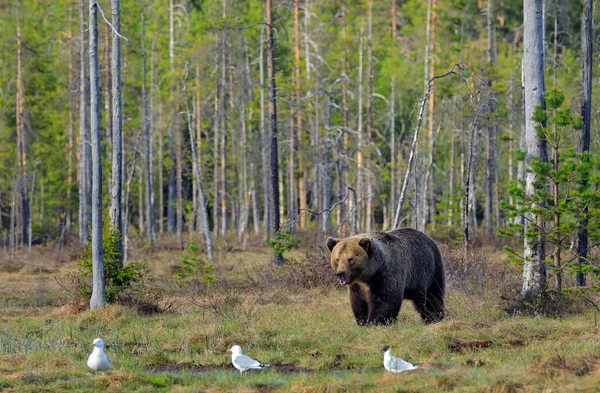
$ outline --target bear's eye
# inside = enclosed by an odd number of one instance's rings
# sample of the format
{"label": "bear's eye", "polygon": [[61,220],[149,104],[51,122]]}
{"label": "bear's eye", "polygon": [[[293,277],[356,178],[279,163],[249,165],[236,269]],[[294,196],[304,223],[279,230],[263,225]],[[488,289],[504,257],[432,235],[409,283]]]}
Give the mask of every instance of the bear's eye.
{"label": "bear's eye", "polygon": [[352,263],[353,262],[353,258],[351,257],[349,258],[348,259],[348,263]]}
{"label": "bear's eye", "polygon": [[336,258],[336,262],[339,262],[341,260],[338,258]]}

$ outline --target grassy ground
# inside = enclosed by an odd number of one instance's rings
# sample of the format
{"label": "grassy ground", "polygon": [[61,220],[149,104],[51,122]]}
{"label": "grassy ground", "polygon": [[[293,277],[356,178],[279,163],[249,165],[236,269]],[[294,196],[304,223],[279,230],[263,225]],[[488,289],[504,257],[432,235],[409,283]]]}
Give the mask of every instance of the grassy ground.
{"label": "grassy ground", "polygon": [[[170,287],[171,291],[161,305],[172,304],[170,312],[146,315],[131,307],[112,305],[99,312],[77,311],[53,277],[62,277],[73,268],[78,253],[74,248],[58,252],[52,247],[37,246],[32,257],[20,263],[2,262],[0,297],[0,392],[130,392],[263,391],[326,392],[349,391],[407,392],[600,392],[600,342],[593,312],[588,309],[554,318],[506,315],[501,297],[518,287],[519,269],[506,264],[501,253],[488,248],[480,250],[469,264],[457,262],[459,253],[446,246],[443,250],[451,273],[448,285],[448,319],[441,323],[423,326],[409,301],[404,304],[397,324],[389,326],[358,327],[353,319],[346,293],[320,276],[329,274],[317,252],[306,257],[302,250],[291,252],[295,262],[280,270],[270,268],[268,251],[257,247],[242,252],[223,245],[214,269],[219,282],[199,291],[172,287],[171,277],[179,265],[179,251],[164,250],[151,254],[141,248],[133,252],[132,261],[147,262],[158,278],[157,285]],[[229,348],[240,343],[246,353],[272,365],[271,369],[241,375],[231,366]],[[103,337],[113,368],[105,374],[90,374],[85,364],[94,337]],[[382,346],[391,345],[395,354],[413,362],[422,363],[420,369],[396,375],[386,373],[382,366]]]}

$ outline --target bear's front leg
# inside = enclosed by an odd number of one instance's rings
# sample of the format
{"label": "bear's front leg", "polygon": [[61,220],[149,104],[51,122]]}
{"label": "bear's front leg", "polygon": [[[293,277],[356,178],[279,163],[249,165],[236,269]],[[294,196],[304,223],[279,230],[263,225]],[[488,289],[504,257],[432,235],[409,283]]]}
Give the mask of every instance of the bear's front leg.
{"label": "bear's front leg", "polygon": [[372,294],[369,299],[369,311],[367,323],[374,324],[386,324],[395,322],[401,306],[402,299],[396,299],[392,302],[389,300],[383,301],[380,297],[375,294]]}
{"label": "bear's front leg", "polygon": [[360,325],[364,325],[368,322],[369,308],[367,298],[367,296],[359,284],[352,284],[349,289],[349,293],[351,306],[357,322]]}

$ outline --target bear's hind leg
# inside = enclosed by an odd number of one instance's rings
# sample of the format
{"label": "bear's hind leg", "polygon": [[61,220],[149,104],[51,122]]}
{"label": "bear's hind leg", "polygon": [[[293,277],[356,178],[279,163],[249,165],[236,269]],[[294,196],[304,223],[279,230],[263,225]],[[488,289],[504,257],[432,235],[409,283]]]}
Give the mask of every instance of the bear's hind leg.
{"label": "bear's hind leg", "polygon": [[437,284],[433,284],[428,290],[426,294],[416,297],[413,301],[416,310],[420,313],[422,320],[426,323],[432,323],[441,321],[444,317],[444,297],[442,289]]}
{"label": "bear's hind leg", "polygon": [[359,325],[363,325],[367,324],[368,318],[368,304],[366,295],[363,290],[359,284],[354,284],[350,286],[349,293],[351,306],[357,322]]}

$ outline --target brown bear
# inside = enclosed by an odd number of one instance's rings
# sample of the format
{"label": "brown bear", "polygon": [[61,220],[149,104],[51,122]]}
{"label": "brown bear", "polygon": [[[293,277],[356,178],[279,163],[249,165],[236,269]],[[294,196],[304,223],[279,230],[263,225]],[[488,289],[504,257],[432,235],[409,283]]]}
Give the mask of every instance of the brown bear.
{"label": "brown bear", "polygon": [[362,234],[343,239],[328,238],[326,243],[331,253],[331,265],[341,284],[348,287],[352,309],[358,324],[387,324],[395,321],[400,310],[403,299],[410,299],[426,324],[442,320],[444,316],[445,270],[441,254],[436,243],[422,232],[409,228],[401,228],[387,232],[379,232]]}

